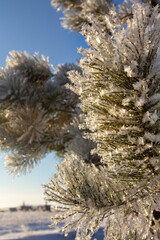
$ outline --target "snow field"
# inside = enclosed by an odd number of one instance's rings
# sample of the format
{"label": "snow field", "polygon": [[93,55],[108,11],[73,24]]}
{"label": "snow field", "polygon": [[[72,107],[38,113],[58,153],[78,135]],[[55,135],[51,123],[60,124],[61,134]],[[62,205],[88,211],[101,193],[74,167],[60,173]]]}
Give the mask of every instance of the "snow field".
{"label": "snow field", "polygon": [[[5,212],[0,212],[0,240],[18,240],[16,239],[23,240],[74,240],[76,235],[75,231],[70,232],[66,238],[61,230],[64,224],[62,223],[61,223],[54,227],[50,228],[49,226],[51,223],[51,217],[53,216],[54,212],[40,211],[15,211],[17,212],[3,211]],[[101,228],[93,237],[92,239],[103,240],[103,229]]]}

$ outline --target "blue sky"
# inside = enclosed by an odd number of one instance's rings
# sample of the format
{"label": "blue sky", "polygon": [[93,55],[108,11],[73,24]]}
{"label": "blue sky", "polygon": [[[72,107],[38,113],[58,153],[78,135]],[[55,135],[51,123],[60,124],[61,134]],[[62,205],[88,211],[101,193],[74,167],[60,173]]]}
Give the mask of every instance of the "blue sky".
{"label": "blue sky", "polygon": [[[23,51],[25,50],[30,53],[39,52],[45,56],[49,56],[50,61],[55,67],[56,65],[68,62],[74,62],[82,56],[77,53],[77,47],[86,47],[84,39],[81,35],[69,31],[62,28],[59,18],[63,15],[50,6],[50,0],[1,0],[0,3],[0,58],[0,66],[5,66],[5,60],[10,50],[18,50]],[[30,174],[24,175],[17,177],[13,180],[11,175],[8,175],[4,166],[4,161],[5,153],[0,153],[0,208],[20,205],[24,202],[27,204],[39,204],[44,203],[43,196],[43,189],[40,184],[48,183],[50,178],[56,171],[55,164],[59,162],[54,153],[50,154],[44,159],[41,162]]]}

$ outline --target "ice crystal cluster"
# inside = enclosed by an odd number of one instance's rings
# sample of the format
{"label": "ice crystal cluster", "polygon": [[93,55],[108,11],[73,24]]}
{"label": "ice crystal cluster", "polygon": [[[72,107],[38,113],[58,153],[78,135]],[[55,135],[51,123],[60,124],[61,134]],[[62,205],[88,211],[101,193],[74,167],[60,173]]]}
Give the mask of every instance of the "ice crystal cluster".
{"label": "ice crystal cluster", "polygon": [[84,36],[89,47],[88,49],[79,49],[83,56],[78,65],[72,64],[59,65],[53,74],[48,59],[37,54],[32,55],[20,52],[11,52],[11,57],[7,58],[7,67],[0,70],[0,136],[1,150],[7,150],[11,152],[6,158],[6,165],[12,173],[26,171],[34,166],[48,152],[55,151],[64,159],[57,166],[57,172],[45,188],[45,197],[58,211],[53,217],[53,225],[68,218],[68,223],[64,228],[66,234],[73,229],[77,229],[76,240],[90,240],[103,222],[105,226],[104,233],[104,240],[142,240],[160,240],[160,121],[160,12],[158,2],[135,0],[123,3],[117,9],[110,1],[102,0],[86,1],[76,0],[52,0],[51,4],[64,12],[65,17],[64,26],[77,31]]}

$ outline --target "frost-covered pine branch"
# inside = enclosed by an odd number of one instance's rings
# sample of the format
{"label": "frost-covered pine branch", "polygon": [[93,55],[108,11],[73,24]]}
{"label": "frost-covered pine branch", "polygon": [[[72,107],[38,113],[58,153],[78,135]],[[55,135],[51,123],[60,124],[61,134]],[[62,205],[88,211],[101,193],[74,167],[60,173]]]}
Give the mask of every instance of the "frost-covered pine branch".
{"label": "frost-covered pine branch", "polygon": [[[45,192],[46,200],[50,202],[57,211],[57,215],[53,215],[52,221],[53,220],[52,226],[66,219],[68,219],[66,224],[63,229],[66,234],[76,227],[77,231],[76,239],[79,240],[85,239],[86,240],[90,240],[92,235],[98,230],[105,218],[105,239],[126,239],[127,235],[131,239],[141,239],[142,236],[147,236],[147,239],[151,239],[153,231],[155,231],[153,239],[159,239],[155,237],[160,235],[157,231],[158,223],[153,216],[153,211],[159,211],[159,200],[160,194],[155,191],[154,198],[149,194],[140,193],[139,189],[135,190],[131,189],[126,181],[122,184],[119,179],[108,173],[107,167],[101,167],[97,168],[94,164],[90,165],[84,163],[83,158],[71,153],[68,153],[61,164],[57,165],[58,175],[56,173],[53,179],[51,179],[49,185],[44,186],[45,188]],[[130,201],[127,194],[132,193],[132,198]],[[151,226],[153,219],[156,224]]]}
{"label": "frost-covered pine branch", "polygon": [[76,129],[74,126],[74,131],[68,131],[71,127],[70,125],[75,116],[78,116],[77,104],[79,101],[78,96],[73,92],[65,87],[65,84],[72,84],[68,78],[68,72],[73,69],[81,73],[81,68],[74,64],[69,64],[59,65],[52,74],[48,59],[38,54],[30,55],[27,52],[23,53],[14,51],[10,53],[11,57],[7,57],[7,61],[6,68],[1,68],[0,73],[0,144],[1,150],[8,151],[10,152],[6,159],[6,164],[12,173],[16,173],[23,170],[25,172],[36,164],[46,153],[55,150],[58,154],[62,155],[66,147],[65,145],[75,136]]}
{"label": "frost-covered pine branch", "polygon": [[[91,235],[97,230],[102,219],[106,218],[105,239],[159,239],[159,223],[153,224],[154,211],[160,212],[159,198],[160,190],[159,125],[159,79],[160,69],[159,55],[160,33],[160,16],[158,6],[152,8],[149,4],[135,1],[130,5],[132,16],[126,20],[125,25],[121,20],[121,14],[113,7],[109,14],[105,16],[105,23],[109,33],[104,31],[95,15],[88,15],[89,25],[84,25],[83,33],[90,48],[85,50],[79,49],[85,57],[79,62],[83,73],[70,72],[70,78],[73,84],[68,87],[80,97],[81,102],[80,107],[84,113],[83,121],[79,128],[89,129],[85,133],[85,137],[97,143],[96,148],[90,153],[99,155],[104,167],[97,167],[84,163],[84,159],[74,154],[66,155],[64,161],[58,168],[59,173],[46,188],[47,199],[58,205],[58,209],[62,208],[65,213],[52,219],[60,220],[73,216],[70,221],[69,230],[75,225],[78,229],[76,239],[91,239]],[[100,194],[104,196],[103,201]]]}
{"label": "frost-covered pine branch", "polygon": [[56,7],[58,11],[61,10],[63,11],[65,17],[63,19],[63,24],[62,22],[63,27],[72,30],[80,32],[83,25],[87,23],[87,24],[91,24],[90,23],[87,18],[87,14],[92,13],[102,24],[102,26],[106,27],[106,26],[103,21],[103,17],[109,12],[109,9],[112,3],[112,0],[52,0],[51,3],[52,6]]}

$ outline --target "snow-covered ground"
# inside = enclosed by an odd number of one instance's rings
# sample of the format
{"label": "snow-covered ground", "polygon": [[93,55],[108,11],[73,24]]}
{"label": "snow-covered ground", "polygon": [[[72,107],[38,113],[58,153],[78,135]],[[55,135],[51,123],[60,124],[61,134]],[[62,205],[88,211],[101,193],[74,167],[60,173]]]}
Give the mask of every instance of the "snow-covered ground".
{"label": "snow-covered ground", "polygon": [[[0,240],[18,240],[16,239],[23,240],[74,240],[75,238],[76,232],[74,231],[70,232],[66,238],[61,230],[63,226],[63,224],[62,223],[57,226],[50,228],[51,227],[47,226],[51,224],[51,216],[53,216],[54,212],[32,211],[26,211],[28,212],[20,211],[15,212],[3,211],[5,212],[0,212]],[[93,237],[92,239],[103,240],[103,228],[101,228]]]}

